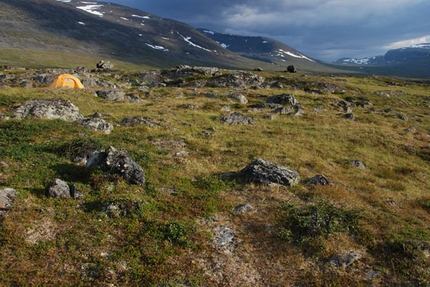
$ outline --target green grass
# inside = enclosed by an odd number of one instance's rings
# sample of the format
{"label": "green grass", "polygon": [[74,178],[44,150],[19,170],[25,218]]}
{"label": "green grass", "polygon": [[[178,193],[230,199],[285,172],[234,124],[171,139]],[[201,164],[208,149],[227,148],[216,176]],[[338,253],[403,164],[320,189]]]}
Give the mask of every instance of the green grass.
{"label": "green grass", "polygon": [[[247,106],[232,102],[227,95],[237,91],[226,88],[155,88],[147,95],[131,88],[128,92],[137,92],[145,100],[140,103],[109,102],[93,96],[93,90],[52,90],[45,87],[26,89],[18,87],[0,88],[0,113],[11,116],[14,106],[27,100],[58,97],[72,101],[85,116],[98,112],[111,115],[106,119],[115,125],[114,131],[108,135],[89,131],[77,125],[57,120],[30,119],[0,121],[0,161],[6,163],[0,166],[0,186],[15,188],[19,193],[14,205],[0,223],[0,271],[0,283],[6,286],[105,286],[109,284],[120,286],[257,286],[264,284],[272,286],[369,286],[408,286],[429,284],[427,255],[430,250],[429,155],[427,151],[429,118],[427,99],[430,90],[427,84],[382,77],[344,77],[345,82],[324,76],[285,75],[265,72],[265,76],[282,81],[284,89],[241,90],[251,103]],[[124,179],[80,166],[70,160],[74,153],[109,147],[124,148],[146,173],[145,186],[130,186]],[[219,175],[238,172],[257,157],[297,170],[303,180],[298,186],[285,188],[240,183]],[[291,92],[304,107],[306,113],[298,118],[278,115],[272,120],[262,118],[271,111],[250,111],[249,105],[264,102],[266,96]],[[85,196],[79,200],[46,198],[47,183],[55,176],[75,185]],[[234,229],[236,244],[232,253],[223,253],[211,244],[216,226],[226,226]],[[359,251],[364,257],[345,270],[328,270],[323,261],[336,253]],[[256,120],[253,126],[227,126],[220,122],[223,104]],[[374,105],[366,107],[353,107],[354,121],[345,120],[336,100],[368,100]],[[311,94],[299,89],[314,87],[316,83],[329,83],[343,86],[346,94]],[[119,125],[124,116],[147,116],[160,123],[156,127]],[[317,174],[324,174],[332,184],[328,186],[306,186],[303,181]],[[253,211],[243,214],[232,214],[233,207],[244,203],[252,204]],[[380,90],[403,91],[388,98],[374,94]],[[362,161],[367,169],[357,169],[350,164],[355,159]],[[378,276],[369,281],[365,276],[369,270],[379,271]],[[105,212],[110,203],[119,206],[118,212]],[[198,109],[184,109],[183,104],[198,105]],[[397,113],[408,115],[408,121],[399,120]],[[242,280],[257,276],[253,284]],[[205,93],[217,94],[217,98],[206,98]],[[121,72],[122,76],[133,78],[133,73]],[[186,156],[174,155],[182,150],[189,152]],[[104,75],[106,80],[118,81],[110,75]],[[210,131],[210,136],[201,135],[201,131]]]}

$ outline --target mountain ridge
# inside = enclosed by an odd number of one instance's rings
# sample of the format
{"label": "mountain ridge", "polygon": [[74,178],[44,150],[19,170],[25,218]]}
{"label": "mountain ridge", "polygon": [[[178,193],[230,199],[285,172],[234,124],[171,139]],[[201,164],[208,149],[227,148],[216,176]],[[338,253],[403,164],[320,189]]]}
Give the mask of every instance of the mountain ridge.
{"label": "mountain ridge", "polygon": [[368,65],[375,65],[396,64],[418,59],[426,59],[430,58],[430,43],[423,43],[414,45],[411,46],[398,48],[389,50],[383,55],[361,58],[362,59],[354,58],[341,58],[335,61],[335,63],[349,64]]}
{"label": "mountain ridge", "polygon": [[8,27],[0,32],[0,47],[19,50],[54,51],[60,51],[70,53],[79,53],[96,57],[105,57],[138,64],[144,64],[157,68],[164,68],[184,64],[190,65],[217,66],[224,68],[243,69],[251,69],[261,66],[265,69],[282,69],[267,61],[256,60],[225,49],[203,33],[185,23],[160,17],[148,12],[116,4],[104,2],[86,2],[74,0],[61,1],[51,0],[1,0],[0,12],[7,17],[0,18],[0,24],[4,27]]}

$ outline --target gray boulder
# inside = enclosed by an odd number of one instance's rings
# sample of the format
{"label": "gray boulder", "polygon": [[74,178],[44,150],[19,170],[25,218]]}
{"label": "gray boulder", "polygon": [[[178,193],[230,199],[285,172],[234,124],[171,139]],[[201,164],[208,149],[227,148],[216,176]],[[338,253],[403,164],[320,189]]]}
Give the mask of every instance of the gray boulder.
{"label": "gray boulder", "polygon": [[111,133],[113,129],[113,125],[107,121],[101,118],[97,117],[88,117],[84,119],[83,119],[77,123],[80,125],[87,128],[87,129],[99,132],[102,132],[106,134],[110,134]]}
{"label": "gray boulder", "polygon": [[68,184],[60,179],[56,178],[55,177],[48,185],[47,195],[48,197],[59,198],[66,198],[71,197],[70,188]]}
{"label": "gray boulder", "polygon": [[113,69],[114,65],[109,61],[100,60],[96,65],[96,68],[101,69],[108,70]]}
{"label": "gray boulder", "polygon": [[249,164],[243,169],[239,173],[239,177],[243,180],[247,182],[260,183],[273,184],[277,184],[286,186],[290,186],[298,184],[300,180],[300,177],[297,171],[281,166],[277,165],[273,163],[260,158],[259,158]]}
{"label": "gray boulder", "polygon": [[297,71],[294,65],[290,65],[287,67],[287,71],[291,73],[296,73]]}
{"label": "gray boulder", "polygon": [[21,119],[30,116],[38,118],[57,119],[61,119],[67,121],[75,121],[83,118],[83,116],[75,105],[69,101],[64,99],[54,98],[55,99],[50,99],[32,100],[28,101],[23,104],[16,106],[13,111],[14,118]]}
{"label": "gray boulder", "polygon": [[240,102],[242,104],[247,104],[248,102],[247,98],[244,95],[240,94],[230,94],[229,97]]}
{"label": "gray boulder", "polygon": [[266,103],[271,104],[289,105],[293,106],[297,104],[298,102],[292,94],[283,94],[279,95],[271,96],[266,99]]}
{"label": "gray boulder", "polygon": [[307,180],[305,184],[308,185],[329,185],[330,183],[328,179],[323,175],[319,174],[320,175],[315,175],[315,176]]}
{"label": "gray boulder", "polygon": [[237,112],[234,112],[229,115],[223,115],[221,118],[221,122],[230,125],[253,125],[254,123],[253,119],[250,117],[249,117]]}
{"label": "gray boulder", "polygon": [[127,151],[119,149],[115,149],[114,147],[110,147],[102,152],[95,152],[87,161],[86,168],[96,168],[109,173],[118,174],[122,176],[131,184],[143,185],[145,182],[145,176],[144,172],[140,166],[136,162],[132,160]]}
{"label": "gray boulder", "polygon": [[102,90],[96,91],[96,95],[107,100],[114,101],[124,101],[126,96],[125,92],[122,91],[118,89],[105,89],[107,90]]}
{"label": "gray boulder", "polygon": [[14,200],[17,195],[17,193],[15,189],[9,188],[2,188],[4,189],[0,189],[0,216],[4,215],[4,213],[12,207],[13,203]]}

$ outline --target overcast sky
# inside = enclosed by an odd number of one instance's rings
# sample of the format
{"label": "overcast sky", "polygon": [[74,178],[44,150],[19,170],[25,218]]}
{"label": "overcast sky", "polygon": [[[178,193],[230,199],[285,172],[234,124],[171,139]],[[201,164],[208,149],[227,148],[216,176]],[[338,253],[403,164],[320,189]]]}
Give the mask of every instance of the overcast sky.
{"label": "overcast sky", "polygon": [[275,39],[284,43],[311,57],[321,60],[332,61],[342,57],[354,57],[358,58],[370,56],[382,55],[389,49],[413,45],[417,43],[430,42],[430,0],[424,0],[110,0],[103,1],[115,3],[139,9],[165,18],[169,18],[186,23],[196,28],[204,28],[223,33],[229,33],[250,36],[263,36]]}

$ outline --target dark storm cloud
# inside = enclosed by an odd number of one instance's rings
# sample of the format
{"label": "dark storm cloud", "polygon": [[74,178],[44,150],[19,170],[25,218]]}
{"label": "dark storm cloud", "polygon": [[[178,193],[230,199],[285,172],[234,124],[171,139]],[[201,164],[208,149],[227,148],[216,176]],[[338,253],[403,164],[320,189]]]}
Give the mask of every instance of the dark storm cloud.
{"label": "dark storm cloud", "polygon": [[184,22],[198,28],[205,28],[220,32],[256,36],[264,36],[276,39],[314,58],[326,60],[334,60],[341,57],[362,57],[383,54],[387,49],[410,45],[419,42],[430,42],[430,22],[427,15],[430,10],[430,0],[357,0],[351,1],[329,0],[265,0],[180,0],[115,0],[110,2],[133,7],[165,18],[169,18]]}

